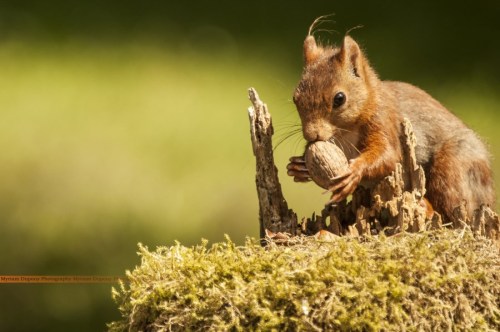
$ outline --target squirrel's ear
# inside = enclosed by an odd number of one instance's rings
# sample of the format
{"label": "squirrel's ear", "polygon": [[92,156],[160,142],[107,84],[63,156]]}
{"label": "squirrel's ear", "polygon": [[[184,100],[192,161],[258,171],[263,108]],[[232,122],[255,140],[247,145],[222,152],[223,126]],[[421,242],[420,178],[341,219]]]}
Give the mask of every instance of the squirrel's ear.
{"label": "squirrel's ear", "polygon": [[347,35],[344,39],[339,56],[340,60],[342,64],[351,66],[351,68],[355,76],[360,77],[359,73],[361,69],[362,61],[362,53],[357,43],[351,37]]}
{"label": "squirrel's ear", "polygon": [[304,60],[306,65],[311,63],[315,61],[319,56],[321,52],[321,50],[317,45],[315,39],[312,35],[308,35],[310,36],[307,36],[304,42]]}

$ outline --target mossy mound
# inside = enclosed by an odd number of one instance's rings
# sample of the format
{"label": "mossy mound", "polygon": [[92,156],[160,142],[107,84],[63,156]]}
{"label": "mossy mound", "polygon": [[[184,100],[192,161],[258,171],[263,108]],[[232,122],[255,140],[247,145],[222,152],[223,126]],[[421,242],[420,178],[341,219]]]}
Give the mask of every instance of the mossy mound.
{"label": "mossy mound", "polygon": [[152,252],[140,244],[141,265],[132,272],[127,272],[127,280],[119,290],[113,289],[113,296],[123,316],[122,320],[109,324],[110,331],[261,330],[313,330],[385,331],[500,330],[500,252],[488,239],[474,238],[470,232],[462,231],[440,230],[432,232],[373,238],[361,241],[346,237],[338,238],[332,242],[322,242],[309,238],[289,246],[270,245],[264,249],[255,241],[248,241],[243,247],[238,247],[228,239],[209,248],[206,242],[192,248],[182,246],[162,247]]}

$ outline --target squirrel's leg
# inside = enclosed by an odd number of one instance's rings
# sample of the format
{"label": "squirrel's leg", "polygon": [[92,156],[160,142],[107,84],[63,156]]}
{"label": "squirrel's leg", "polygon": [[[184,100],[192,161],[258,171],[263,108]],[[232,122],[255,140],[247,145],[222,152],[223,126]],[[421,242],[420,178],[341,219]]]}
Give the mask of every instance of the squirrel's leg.
{"label": "squirrel's leg", "polygon": [[432,218],[434,214],[434,208],[432,205],[426,197],[425,197],[420,201],[420,205],[424,208],[425,208],[426,214],[427,219],[432,219]]}
{"label": "squirrel's leg", "polygon": [[454,141],[445,142],[438,151],[436,151],[430,163],[427,173],[427,192],[426,196],[433,206],[436,211],[443,214],[446,220],[451,220],[453,216],[453,211],[464,199],[467,203],[468,211],[469,215],[482,204],[494,204],[495,198],[491,171],[487,157],[481,158],[471,158],[470,153],[466,153],[465,149],[474,148],[474,144],[468,145],[469,140],[458,140]]}
{"label": "squirrel's leg", "polygon": [[333,179],[334,183],[328,190],[333,193],[330,200],[327,204],[339,202],[345,199],[349,195],[353,193],[361,180],[369,180],[380,179],[390,174],[394,169],[396,164],[400,159],[400,152],[397,144],[392,144],[386,139],[386,135],[381,132],[371,135],[368,141],[369,145],[364,148],[359,156],[349,161],[349,170]]}

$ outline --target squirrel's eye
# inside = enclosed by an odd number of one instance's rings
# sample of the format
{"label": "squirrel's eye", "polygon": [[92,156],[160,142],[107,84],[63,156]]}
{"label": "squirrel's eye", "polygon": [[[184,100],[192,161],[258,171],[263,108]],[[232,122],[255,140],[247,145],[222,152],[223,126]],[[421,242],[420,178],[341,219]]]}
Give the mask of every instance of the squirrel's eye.
{"label": "squirrel's eye", "polygon": [[333,103],[333,107],[338,107],[344,104],[346,100],[346,97],[344,93],[343,92],[339,92],[334,96]]}

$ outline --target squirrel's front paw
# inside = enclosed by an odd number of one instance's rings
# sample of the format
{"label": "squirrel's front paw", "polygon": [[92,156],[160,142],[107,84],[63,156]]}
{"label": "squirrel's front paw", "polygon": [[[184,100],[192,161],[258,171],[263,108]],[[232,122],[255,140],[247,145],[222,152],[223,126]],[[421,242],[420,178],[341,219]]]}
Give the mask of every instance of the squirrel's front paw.
{"label": "squirrel's front paw", "polygon": [[351,162],[348,170],[344,173],[338,176],[333,179],[334,183],[330,187],[327,192],[332,192],[332,196],[330,200],[325,204],[328,205],[333,203],[337,203],[347,198],[351,194],[355,191],[361,180],[361,171]]}
{"label": "squirrel's front paw", "polygon": [[311,181],[310,175],[305,163],[305,160],[303,156],[295,156],[297,157],[292,157],[288,160],[291,162],[287,165],[287,174],[290,176],[294,177],[294,181],[297,182],[306,182]]}

